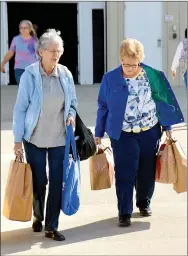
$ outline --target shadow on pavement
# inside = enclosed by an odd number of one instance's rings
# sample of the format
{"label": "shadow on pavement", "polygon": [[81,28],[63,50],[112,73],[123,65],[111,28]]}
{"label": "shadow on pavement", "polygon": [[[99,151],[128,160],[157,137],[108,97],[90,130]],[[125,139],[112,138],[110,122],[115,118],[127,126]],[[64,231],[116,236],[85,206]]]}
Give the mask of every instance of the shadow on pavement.
{"label": "shadow on pavement", "polygon": [[116,226],[117,218],[111,218],[91,223],[81,226],[64,230],[62,232],[65,236],[67,240],[62,242],[58,242],[48,239],[44,237],[44,232],[40,233],[33,233],[30,227],[29,228],[4,232],[1,233],[1,255],[7,255],[15,253],[21,252],[36,248],[41,249],[41,248],[46,249],[60,246],[65,245],[77,243],[81,242],[100,238],[109,237],[136,232],[138,232],[150,229],[150,222],[145,222],[133,221],[132,226],[127,228],[120,228]]}

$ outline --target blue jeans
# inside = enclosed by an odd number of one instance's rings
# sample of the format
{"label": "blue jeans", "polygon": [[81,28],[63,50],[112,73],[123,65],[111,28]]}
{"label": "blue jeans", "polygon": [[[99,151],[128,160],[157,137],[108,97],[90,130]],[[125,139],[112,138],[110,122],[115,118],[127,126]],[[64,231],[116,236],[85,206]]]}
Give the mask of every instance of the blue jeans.
{"label": "blue jeans", "polygon": [[37,220],[42,221],[44,220],[44,209],[46,190],[46,186],[48,182],[47,178],[46,169],[46,160],[48,155],[49,175],[49,187],[47,203],[46,211],[45,224],[45,231],[53,231],[57,230],[59,217],[61,206],[62,190],[63,168],[63,163],[65,150],[65,146],[50,148],[39,148],[33,144],[29,143],[24,140],[24,145],[26,156],[27,161],[30,165],[32,170],[33,178],[33,210],[34,216]]}
{"label": "blue jeans", "polygon": [[187,91],[188,87],[187,89],[188,85],[188,72],[186,71],[184,75],[184,81],[186,89]]}
{"label": "blue jeans", "polygon": [[20,81],[21,76],[25,70],[23,69],[15,69],[15,77],[17,84],[18,86]]}
{"label": "blue jeans", "polygon": [[155,182],[156,158],[156,153],[157,153],[161,136],[161,129],[159,123],[149,130],[138,133],[129,132],[131,133],[122,131],[119,141],[111,138],[111,145],[113,150],[115,166],[116,192],[118,203],[118,207],[119,215],[128,214],[132,214],[133,208],[133,191],[136,183],[136,204],[138,208],[145,208],[149,207],[152,196],[154,192]]}

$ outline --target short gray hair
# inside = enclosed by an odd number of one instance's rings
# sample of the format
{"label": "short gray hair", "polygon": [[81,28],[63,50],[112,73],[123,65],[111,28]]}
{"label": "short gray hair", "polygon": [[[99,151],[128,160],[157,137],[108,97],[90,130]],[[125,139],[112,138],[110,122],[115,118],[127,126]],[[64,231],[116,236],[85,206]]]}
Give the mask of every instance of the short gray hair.
{"label": "short gray hair", "polygon": [[56,29],[48,29],[40,38],[38,42],[38,51],[44,49],[46,49],[50,43],[59,42],[61,44],[62,48],[64,47],[64,43],[61,37],[60,36],[61,32],[59,31],[54,30]]}

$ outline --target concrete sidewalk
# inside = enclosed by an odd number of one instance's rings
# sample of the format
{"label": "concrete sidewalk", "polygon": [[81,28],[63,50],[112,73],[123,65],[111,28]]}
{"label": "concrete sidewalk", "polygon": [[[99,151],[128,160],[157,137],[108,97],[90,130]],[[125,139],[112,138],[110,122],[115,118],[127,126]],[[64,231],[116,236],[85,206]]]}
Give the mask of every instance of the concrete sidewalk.
{"label": "concrete sidewalk", "polygon": [[[77,85],[76,87],[79,104],[78,108],[81,115],[84,119],[87,125],[92,126],[96,125],[95,124],[95,120],[97,104],[97,98],[99,89],[99,85],[87,85],[89,86],[81,85]],[[12,121],[12,113],[13,107],[15,103],[17,90],[17,86],[5,86],[1,87],[1,129],[5,130],[10,129],[11,129]],[[184,87],[175,87],[177,88],[173,88],[175,94],[177,98],[185,118],[185,122],[187,122],[187,99],[185,89]]]}
{"label": "concrete sidewalk", "polygon": [[[111,189],[100,191],[91,191],[90,186],[90,180],[88,166],[88,161],[81,162],[81,207],[77,214],[71,217],[66,216],[61,213],[59,229],[66,236],[66,241],[62,242],[56,242],[45,238],[43,233],[33,233],[31,229],[31,222],[23,223],[10,221],[1,215],[1,223],[2,255],[187,255],[187,193],[179,194],[172,190],[172,185],[168,185],[156,184],[156,190],[152,202],[153,216],[148,218],[142,218],[138,215],[138,211],[135,207],[132,222],[131,228],[117,228],[116,223],[117,219],[116,198],[114,185]],[[12,123],[12,114],[17,88],[12,86],[1,89],[1,182],[1,209],[2,209],[4,194],[10,161],[14,157],[12,153],[13,143],[13,138],[11,129]],[[99,86],[77,86],[77,93],[79,101],[79,111],[85,123],[93,129],[95,124],[96,110],[97,106],[96,102]],[[186,126],[180,126],[175,130],[174,135],[179,141],[187,153],[187,130]],[[175,92],[185,116],[187,111],[186,96],[183,88],[178,88]],[[105,139],[105,144],[109,144],[109,140]]]}

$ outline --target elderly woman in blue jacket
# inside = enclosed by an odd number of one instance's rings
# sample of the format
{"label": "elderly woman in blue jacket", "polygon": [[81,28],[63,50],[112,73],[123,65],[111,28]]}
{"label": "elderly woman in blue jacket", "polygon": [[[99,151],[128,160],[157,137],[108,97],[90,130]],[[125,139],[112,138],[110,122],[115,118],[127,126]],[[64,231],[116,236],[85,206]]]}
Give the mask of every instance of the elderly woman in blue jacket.
{"label": "elderly woman in blue jacket", "polygon": [[150,206],[150,202],[154,191],[155,179],[156,157],[162,132],[166,130],[167,136],[171,136],[171,125],[183,122],[184,120],[182,113],[168,81],[163,73],[151,67],[144,65],[142,62],[144,58],[144,49],[141,43],[134,39],[126,39],[121,42],[119,53],[121,65],[103,76],[98,98],[98,108],[95,133],[96,143],[100,144],[105,132],[109,135],[114,156],[117,200],[118,200],[119,226],[124,227],[131,225],[131,215],[133,211],[133,195],[134,185],[136,188],[136,205],[139,209],[141,216],[149,216],[152,214]]}
{"label": "elderly woman in blue jacket", "polygon": [[60,36],[60,33],[53,29],[49,29],[40,38],[38,44],[38,53],[40,57],[40,61],[33,64],[27,67],[21,78],[16,102],[13,115],[14,150],[16,155],[22,154],[22,143],[24,146],[27,161],[31,167],[33,175],[33,190],[34,198],[33,207],[34,219],[32,227],[34,232],[41,232],[43,227],[45,198],[47,181],[46,168],[46,159],[48,159],[49,173],[49,187],[45,220],[45,236],[54,240],[61,241],[65,239],[63,235],[57,231],[61,204],[63,165],[65,146],[66,126],[74,123],[75,115],[75,110],[77,103],[75,88],[71,72],[64,66],[58,64],[60,58],[64,51],[63,42]]}

